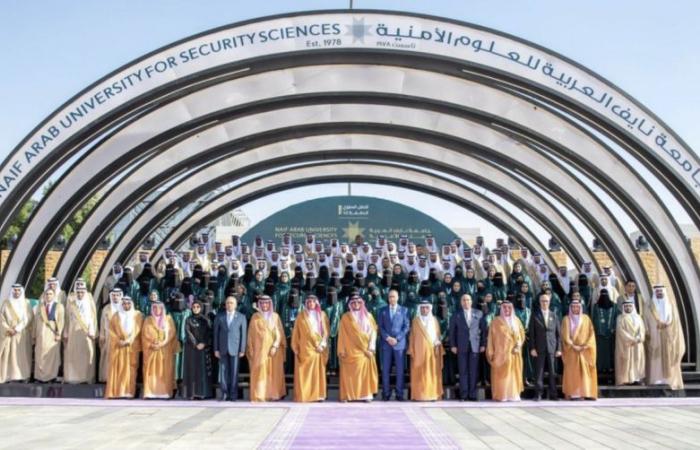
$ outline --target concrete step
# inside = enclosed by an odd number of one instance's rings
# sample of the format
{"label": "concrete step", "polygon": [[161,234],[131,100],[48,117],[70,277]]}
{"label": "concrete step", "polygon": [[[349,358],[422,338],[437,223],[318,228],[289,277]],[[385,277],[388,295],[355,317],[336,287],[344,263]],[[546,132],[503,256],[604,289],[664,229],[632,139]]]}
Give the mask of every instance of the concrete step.
{"label": "concrete step", "polygon": [[[35,397],[58,398],[100,398],[104,396],[104,384],[81,384],[77,385],[58,383],[25,383],[13,382],[11,383],[0,384],[0,397]],[[600,398],[687,397],[700,397],[700,383],[685,384],[685,389],[680,391],[673,391],[665,386],[599,386],[599,394]],[[458,399],[458,390],[456,386],[444,386],[444,400]],[[335,382],[328,382],[328,400],[338,400],[339,385]],[[249,398],[248,383],[245,379],[239,385],[239,397],[245,399]],[[478,387],[478,396],[479,400],[490,399],[490,387]],[[534,387],[526,387],[522,395],[523,399],[534,398],[535,393]],[[287,382],[288,394],[287,399],[293,398],[293,382]],[[408,383],[403,397],[409,399]],[[137,386],[137,397],[141,387]],[[561,391],[559,385],[559,395],[562,396]]]}

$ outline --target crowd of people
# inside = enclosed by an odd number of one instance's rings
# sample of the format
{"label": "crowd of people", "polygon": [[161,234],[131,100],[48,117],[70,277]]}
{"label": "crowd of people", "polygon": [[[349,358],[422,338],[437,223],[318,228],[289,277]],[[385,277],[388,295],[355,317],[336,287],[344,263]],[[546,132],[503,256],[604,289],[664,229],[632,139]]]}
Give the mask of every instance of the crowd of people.
{"label": "crowd of people", "polygon": [[152,265],[148,252],[140,252],[132,265],[116,264],[96,300],[79,278],[67,294],[55,278],[49,279],[38,302],[25,299],[23,286],[15,284],[0,308],[0,382],[27,381],[77,383],[105,382],[105,398],[133,398],[140,381],[142,398],[170,398],[176,394],[189,399],[213,398],[218,384],[221,401],[239,398],[238,373],[249,373],[249,400],[272,401],[287,397],[286,376],[293,376],[293,398],[301,402],[326,400],[328,374],[339,377],[341,401],[370,401],[375,398],[404,400],[407,374],[411,400],[434,401],[444,397],[444,386],[456,386],[460,400],[477,400],[477,385],[489,386],[493,400],[518,401],[526,385],[534,385],[536,399],[557,399],[559,377],[566,399],[596,399],[599,380],[623,384],[669,385],[672,390],[683,388],[680,365],[685,349],[678,310],[663,286],[656,286],[648,296],[638,292],[634,280],[622,281],[611,267],[604,267],[599,275],[590,261],[576,275],[564,265],[552,273],[542,256],[523,247],[511,248],[500,239],[490,251],[480,238],[472,247],[459,239],[439,247],[431,235],[419,246],[402,235],[396,243],[379,236],[373,246],[359,237],[352,243],[319,240],[309,233],[301,244],[285,234],[279,244],[256,237],[250,246],[234,235],[231,244],[210,243],[205,233],[193,244],[194,252],[166,250],[164,257]]}

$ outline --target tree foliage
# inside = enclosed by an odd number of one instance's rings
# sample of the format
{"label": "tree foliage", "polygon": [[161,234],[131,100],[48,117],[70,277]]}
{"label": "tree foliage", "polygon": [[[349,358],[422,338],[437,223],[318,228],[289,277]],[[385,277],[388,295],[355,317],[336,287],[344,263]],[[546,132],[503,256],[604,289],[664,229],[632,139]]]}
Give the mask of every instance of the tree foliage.
{"label": "tree foliage", "polygon": [[[88,216],[99,200],[99,195],[94,195],[74,213],[64,226],[59,234],[64,240],[67,244],[75,234]],[[7,249],[10,241],[14,236],[20,236],[24,226],[39,203],[37,200],[29,199],[22,207],[14,219],[3,237],[3,249]],[[37,267],[34,278],[27,285],[27,297],[36,298],[41,295],[44,286],[45,270],[44,258],[41,258]],[[89,265],[82,274],[89,283],[90,272],[91,272]],[[49,183],[43,190],[44,196],[52,189],[53,185]],[[69,289],[69,286],[62,285],[62,289]]]}

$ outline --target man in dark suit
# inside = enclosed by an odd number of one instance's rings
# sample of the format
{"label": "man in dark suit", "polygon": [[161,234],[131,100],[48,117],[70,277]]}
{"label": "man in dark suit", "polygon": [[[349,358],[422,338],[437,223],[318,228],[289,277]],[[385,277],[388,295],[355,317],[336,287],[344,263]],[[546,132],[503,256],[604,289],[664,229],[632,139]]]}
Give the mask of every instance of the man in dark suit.
{"label": "man in dark suit", "polygon": [[452,316],[449,327],[449,336],[451,352],[457,355],[460,387],[460,400],[477,401],[476,385],[479,373],[478,367],[479,361],[479,354],[485,351],[488,328],[483,316],[482,311],[472,308],[472,300],[470,295],[465,294],[460,298],[461,308]]}
{"label": "man in dark suit", "polygon": [[225,310],[220,312],[216,317],[214,323],[214,344],[215,356],[220,362],[219,378],[222,395],[222,400],[236,401],[238,397],[238,387],[237,383],[238,377],[239,358],[243,357],[245,353],[247,333],[247,325],[245,315],[236,311],[237,299],[233,296],[228,296],[225,302]]}
{"label": "man in dark suit", "polygon": [[531,356],[535,358],[536,402],[542,399],[544,370],[546,366],[549,375],[549,400],[557,400],[556,373],[556,358],[561,357],[560,327],[560,322],[555,313],[550,308],[550,297],[546,294],[540,294],[539,299],[540,308],[536,310],[531,319],[528,330],[528,338]]}
{"label": "man in dark suit", "polygon": [[399,293],[392,289],[387,296],[389,305],[381,309],[379,313],[379,325],[382,344],[381,350],[382,354],[382,397],[386,402],[391,397],[390,374],[393,363],[396,371],[396,400],[402,401],[404,389],[404,366],[407,338],[410,326],[407,308],[398,305]]}

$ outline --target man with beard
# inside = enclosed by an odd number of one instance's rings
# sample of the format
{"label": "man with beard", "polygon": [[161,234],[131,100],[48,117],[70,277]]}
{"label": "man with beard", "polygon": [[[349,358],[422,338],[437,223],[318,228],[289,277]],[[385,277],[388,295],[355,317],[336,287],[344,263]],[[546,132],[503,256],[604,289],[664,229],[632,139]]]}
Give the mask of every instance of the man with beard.
{"label": "man with beard", "polygon": [[645,356],[644,349],[645,329],[643,320],[636,311],[634,302],[630,299],[623,300],[622,314],[617,321],[615,337],[615,384],[620,385],[633,384],[642,382],[645,377]]}
{"label": "man with beard", "polygon": [[[304,309],[296,317],[292,334],[291,347],[295,355],[294,374],[294,402],[311,402],[324,401],[327,395],[326,390],[326,366],[329,354],[328,348],[329,330],[329,322],[327,317],[321,309],[317,299],[313,294],[306,297]],[[290,297],[296,296],[294,292]]]}
{"label": "man with beard", "polygon": [[286,394],[284,367],[286,352],[286,342],[283,327],[279,315],[272,310],[273,301],[268,295],[262,295],[258,301],[259,311],[252,316],[248,329],[247,349],[246,353],[250,368],[250,400],[254,402],[263,401],[274,401],[282,399]]}
{"label": "man with beard", "polygon": [[43,293],[40,303],[36,306],[33,333],[35,342],[34,379],[41,382],[48,382],[57,378],[61,360],[61,339],[64,323],[64,306],[56,298],[55,292],[50,289]]}
{"label": "man with beard", "polygon": [[356,401],[360,400],[368,402],[372,400],[374,395],[378,390],[378,381],[376,361],[375,357],[377,328],[375,321],[364,306],[364,300],[358,295],[352,295],[349,302],[350,310],[341,317],[338,339],[338,354],[340,362],[340,401]]}
{"label": "man with beard", "polygon": [[411,365],[411,399],[419,401],[435,401],[443,396],[442,373],[444,349],[442,343],[439,323],[432,313],[433,306],[431,302],[424,300],[419,304],[419,313],[413,320],[409,340],[409,347],[407,353],[410,357]]}
{"label": "man with beard", "polygon": [[574,299],[571,303],[568,315],[562,320],[561,331],[562,350],[564,370],[562,385],[562,389],[567,399],[572,400],[589,399],[593,400],[597,398],[598,392],[596,362],[596,344],[594,327],[589,317],[582,312],[582,306],[580,300]]}
{"label": "man with beard", "polygon": [[0,383],[11,381],[27,381],[31,374],[32,347],[31,336],[31,328],[33,317],[29,301],[25,298],[23,285],[13,283],[9,299],[5,299],[0,307]]}
{"label": "man with beard", "polygon": [[669,385],[672,390],[683,389],[683,382],[681,371],[681,360],[686,350],[682,329],[680,325],[680,319],[676,305],[667,295],[665,287],[657,284],[653,289],[652,297],[646,308],[644,316],[646,329],[646,369],[647,375],[646,380],[648,385]]}
{"label": "man with beard", "polygon": [[107,382],[110,359],[110,351],[112,347],[110,344],[110,324],[113,316],[121,310],[122,304],[123,293],[120,288],[116,287],[111,290],[109,295],[110,303],[103,308],[100,316],[99,339],[100,356],[99,363],[99,369],[98,382]]}
{"label": "man with beard", "polygon": [[97,336],[97,323],[95,305],[89,298],[85,287],[81,285],[69,296],[66,309],[66,322],[63,335],[64,341],[64,382],[73,384],[86,383],[90,384],[95,382],[95,340]]}
{"label": "man with beard", "polygon": [[520,401],[520,395],[523,390],[523,367],[522,350],[525,340],[525,331],[519,319],[514,315],[512,302],[504,301],[501,305],[500,315],[493,319],[490,326],[487,341],[486,355],[491,369],[491,378],[492,398],[496,401]]}
{"label": "man with beard", "polygon": [[140,336],[143,318],[140,312],[136,310],[131,298],[123,297],[116,313],[112,315],[108,326],[109,330],[109,359],[104,398],[131,398],[135,396],[139,359],[141,348],[141,341]]}

